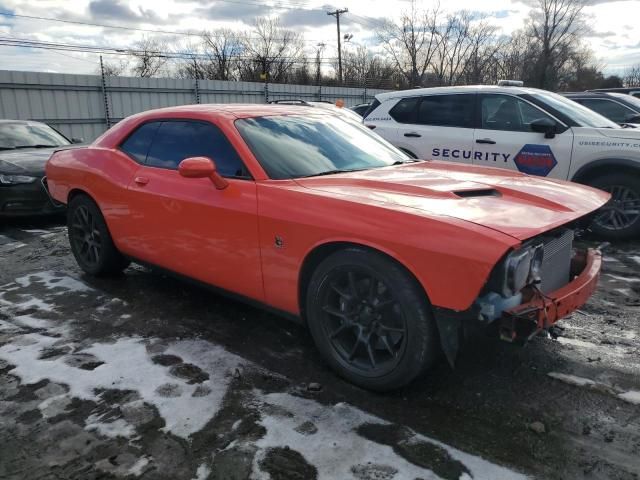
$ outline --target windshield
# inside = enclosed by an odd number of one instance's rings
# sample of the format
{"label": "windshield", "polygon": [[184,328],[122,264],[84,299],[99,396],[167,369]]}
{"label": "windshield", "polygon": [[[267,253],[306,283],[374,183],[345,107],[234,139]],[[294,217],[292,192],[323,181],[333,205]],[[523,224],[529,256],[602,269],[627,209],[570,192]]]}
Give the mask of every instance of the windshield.
{"label": "windshield", "polygon": [[33,148],[55,147],[63,145],[69,145],[70,143],[66,138],[45,124],[27,123],[0,123],[0,149]]}
{"label": "windshield", "polygon": [[559,112],[568,117],[582,127],[605,128],[612,128],[616,129],[621,128],[620,126],[597,113],[575,102],[555,93],[546,92],[544,93],[536,93],[532,94],[538,101]]}
{"label": "windshield", "polygon": [[631,95],[618,93],[609,93],[609,95],[619,98],[625,102],[625,103],[630,105],[639,112],[640,112],[640,98],[635,97]]}
{"label": "windshield", "polygon": [[235,123],[240,133],[271,179],[287,179],[319,175],[340,171],[351,171],[375,168],[411,161],[406,155],[360,124],[342,119],[333,115],[301,116],[270,116],[237,120]]}

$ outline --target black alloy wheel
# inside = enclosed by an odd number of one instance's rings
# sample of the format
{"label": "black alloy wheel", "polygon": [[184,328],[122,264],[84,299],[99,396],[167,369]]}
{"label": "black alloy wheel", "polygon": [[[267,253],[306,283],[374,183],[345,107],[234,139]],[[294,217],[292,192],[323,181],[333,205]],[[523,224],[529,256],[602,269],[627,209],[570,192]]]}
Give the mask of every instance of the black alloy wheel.
{"label": "black alloy wheel", "polygon": [[75,251],[87,266],[95,266],[100,263],[103,247],[100,232],[97,228],[95,219],[93,214],[86,205],[80,205],[74,210],[73,215],[72,222],[69,229],[69,236]]}
{"label": "black alloy wheel", "polygon": [[72,198],[68,205],[67,220],[69,238],[71,249],[78,264],[85,272],[96,276],[120,273],[131,263],[117,249],[114,244],[101,211],[94,201],[83,193]]}
{"label": "black alloy wheel", "polygon": [[601,237],[613,240],[631,239],[640,235],[640,176],[632,174],[612,173],[595,179],[589,184],[611,194],[611,199],[595,215],[592,224],[592,230]]}
{"label": "black alloy wheel", "polygon": [[394,293],[376,274],[351,267],[346,267],[333,270],[326,280],[329,287],[323,290],[322,307],[324,314],[323,329],[336,353],[347,368],[352,368],[367,376],[377,376],[388,372],[396,367],[406,347],[407,332],[406,321]]}
{"label": "black alloy wheel", "polygon": [[392,259],[380,253],[363,248],[351,247],[331,254],[318,265],[313,273],[307,289],[305,314],[310,331],[319,350],[327,362],[341,375],[350,381],[365,388],[378,391],[390,390],[408,384],[434,363],[439,352],[438,337],[429,302],[422,288],[406,269]]}

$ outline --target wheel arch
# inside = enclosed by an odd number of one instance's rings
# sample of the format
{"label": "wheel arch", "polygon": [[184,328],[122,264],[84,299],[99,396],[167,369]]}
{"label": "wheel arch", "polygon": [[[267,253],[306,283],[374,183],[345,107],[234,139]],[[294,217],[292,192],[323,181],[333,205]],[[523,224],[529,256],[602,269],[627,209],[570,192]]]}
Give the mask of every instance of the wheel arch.
{"label": "wheel arch", "polygon": [[381,255],[389,259],[402,268],[416,285],[423,293],[425,298],[428,302],[429,308],[433,308],[427,291],[414,272],[403,262],[392,253],[372,245],[368,245],[364,243],[349,241],[334,240],[325,242],[314,246],[306,255],[301,265],[298,276],[298,300],[300,316],[303,322],[306,323],[306,304],[305,300],[308,286],[314,271],[322,261],[335,252],[349,248],[357,248]]}
{"label": "wheel arch", "polygon": [[640,162],[628,159],[614,158],[607,158],[605,159],[600,159],[583,166],[575,173],[571,179],[571,181],[583,184],[586,184],[601,174],[612,173],[611,168],[616,167],[615,173],[630,173],[640,175]]}
{"label": "wheel arch", "polygon": [[94,197],[86,190],[81,188],[75,187],[71,189],[70,189],[67,195],[67,205],[69,205],[73,199],[79,195],[84,195],[91,199],[93,202],[97,204],[97,203]]}

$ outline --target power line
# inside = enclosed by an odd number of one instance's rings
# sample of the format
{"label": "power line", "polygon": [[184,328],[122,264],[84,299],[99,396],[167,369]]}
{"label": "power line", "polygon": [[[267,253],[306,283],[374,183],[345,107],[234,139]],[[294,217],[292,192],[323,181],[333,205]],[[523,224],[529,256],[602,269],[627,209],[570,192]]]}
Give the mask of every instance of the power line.
{"label": "power line", "polygon": [[[122,56],[134,56],[144,54],[150,57],[159,58],[190,60],[195,58],[204,59],[210,59],[210,56],[206,54],[190,52],[172,52],[156,50],[146,51],[131,49],[86,45],[46,42],[23,39],[9,38],[4,38],[0,37],[0,46],[40,49],[58,51],[66,51],[99,54]],[[297,64],[315,64],[315,60],[286,56],[275,56],[271,57],[264,57],[261,61],[268,61],[283,60],[290,61]],[[256,56],[244,55],[234,55],[229,58],[238,59],[256,60]],[[321,63],[331,65],[333,58]]]}
{"label": "power line", "polygon": [[[202,32],[199,33],[186,31],[176,31],[157,29],[151,29],[135,27],[127,27],[118,25],[114,25],[80,21],[38,16],[17,14],[8,12],[0,12],[0,16],[33,20],[53,22],[78,25],[105,28],[128,31],[137,31],[141,32],[165,35],[174,35],[196,37],[204,37]],[[218,0],[230,3],[250,5],[252,3],[246,3],[229,0]],[[217,38],[224,38],[224,35],[219,35],[208,33],[206,35]],[[320,41],[317,39],[301,39],[305,42],[315,42]],[[244,37],[255,40],[260,40],[260,37]],[[314,9],[305,9],[309,11],[317,11]],[[316,10],[319,12],[324,12],[321,10]],[[280,38],[277,40],[283,40]]]}

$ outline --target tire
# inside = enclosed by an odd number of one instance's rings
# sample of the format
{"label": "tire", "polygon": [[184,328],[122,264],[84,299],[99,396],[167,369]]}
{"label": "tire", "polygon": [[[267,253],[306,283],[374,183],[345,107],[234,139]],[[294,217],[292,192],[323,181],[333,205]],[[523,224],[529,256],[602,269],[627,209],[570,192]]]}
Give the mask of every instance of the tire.
{"label": "tire", "polygon": [[612,200],[603,207],[596,213],[591,225],[591,230],[598,236],[611,240],[624,240],[640,236],[640,176],[636,174],[609,173],[596,178],[589,182],[590,186],[612,193]]}
{"label": "tire", "polygon": [[72,252],[80,268],[90,275],[97,276],[111,275],[121,273],[130,263],[117,249],[114,244],[101,211],[94,201],[85,195],[77,195],[69,203],[67,215],[67,222],[69,237]]}
{"label": "tire", "polygon": [[369,390],[386,391],[401,387],[409,383],[434,364],[440,351],[437,330],[428,299],[413,277],[401,266],[384,255],[360,248],[348,248],[332,254],[322,261],[313,273],[306,294],[306,315],[310,331],[316,345],[326,362],[343,377],[353,383]]}

